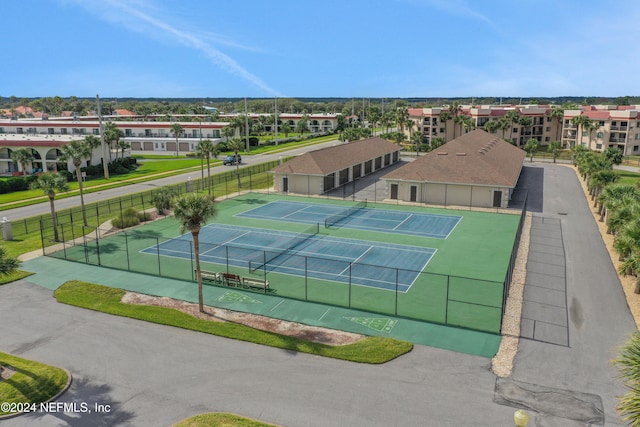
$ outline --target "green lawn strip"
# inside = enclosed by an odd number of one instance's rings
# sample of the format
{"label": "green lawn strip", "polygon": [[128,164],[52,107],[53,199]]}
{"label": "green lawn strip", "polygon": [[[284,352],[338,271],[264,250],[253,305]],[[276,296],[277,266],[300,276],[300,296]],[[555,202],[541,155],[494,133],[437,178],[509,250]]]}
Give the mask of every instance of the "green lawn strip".
{"label": "green lawn strip", "polygon": [[277,427],[273,424],[266,423],[229,413],[205,413],[188,418],[173,425],[172,427],[209,427],[213,426],[220,427]]}
{"label": "green lawn strip", "polygon": [[638,183],[639,180],[640,182],[640,173],[633,172],[621,170],[614,170],[614,171],[620,178],[618,182],[618,183],[625,184],[634,184]]}
{"label": "green lawn strip", "polygon": [[[85,181],[84,194],[105,190],[128,185],[186,173],[192,170],[195,172],[200,170],[201,165],[199,160],[175,160],[164,162],[151,162],[144,164],[137,170],[125,175],[112,175],[108,181],[102,178]],[[0,196],[0,205],[7,204],[6,206],[0,206],[0,210],[17,208],[43,202],[48,201],[47,197],[42,195],[42,191],[38,190],[28,190],[19,192],[9,193]],[[56,200],[74,196],[79,194],[77,181],[69,183],[71,190],[65,193],[56,194]],[[222,161],[212,161],[211,167],[219,165]],[[149,167],[145,167],[148,163]]]}
{"label": "green lawn strip", "polygon": [[11,273],[6,275],[0,276],[0,285],[2,285],[16,281],[32,275],[33,273],[25,271],[19,270],[15,270],[15,271]]}
{"label": "green lawn strip", "polygon": [[[0,402],[17,403],[33,403],[38,404],[46,401],[57,395],[67,385],[69,378],[67,372],[63,369],[51,366],[38,362],[25,359],[6,353],[0,352],[0,365],[5,366],[9,366],[17,372],[10,377],[0,382]],[[10,414],[10,412],[4,412],[0,409],[0,416]]]}
{"label": "green lawn strip", "polygon": [[243,325],[232,323],[214,322],[198,319],[174,309],[161,307],[123,304],[121,299],[125,292],[124,290],[78,281],[71,281],[62,285],[54,294],[59,302],[116,315],[202,332],[224,337],[290,350],[361,363],[380,364],[394,359],[410,351],[414,347],[411,343],[383,337],[368,337],[356,343],[342,346],[331,346],[302,340],[295,338],[255,329]]}

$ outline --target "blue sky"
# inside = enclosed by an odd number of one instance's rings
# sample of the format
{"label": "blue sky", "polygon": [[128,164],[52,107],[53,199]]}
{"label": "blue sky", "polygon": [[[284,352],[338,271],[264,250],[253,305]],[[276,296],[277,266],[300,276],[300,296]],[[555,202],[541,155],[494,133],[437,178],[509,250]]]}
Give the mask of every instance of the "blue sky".
{"label": "blue sky", "polygon": [[23,0],[2,2],[3,61],[0,96],[35,97],[43,96],[162,97],[475,97],[611,96],[639,95],[636,77],[640,64],[636,43],[640,38],[640,3],[636,0],[416,0],[326,0],[319,2],[304,0]]}

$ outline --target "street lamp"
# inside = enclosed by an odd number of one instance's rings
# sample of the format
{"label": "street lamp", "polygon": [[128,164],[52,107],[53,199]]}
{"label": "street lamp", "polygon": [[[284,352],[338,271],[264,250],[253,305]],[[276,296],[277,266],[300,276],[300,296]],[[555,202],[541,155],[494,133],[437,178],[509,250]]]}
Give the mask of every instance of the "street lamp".
{"label": "street lamp", "polygon": [[529,419],[529,417],[526,411],[521,409],[518,410],[514,412],[514,420],[517,427],[526,427],[528,423]]}

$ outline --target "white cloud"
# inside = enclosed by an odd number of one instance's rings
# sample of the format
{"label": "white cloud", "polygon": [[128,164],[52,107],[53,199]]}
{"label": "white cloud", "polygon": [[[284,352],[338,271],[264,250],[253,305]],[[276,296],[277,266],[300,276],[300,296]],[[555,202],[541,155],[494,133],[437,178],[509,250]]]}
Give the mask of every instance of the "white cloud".
{"label": "white cloud", "polygon": [[[284,96],[269,86],[258,77],[250,72],[229,56],[219,50],[206,40],[216,39],[211,33],[208,37],[198,36],[195,32],[177,27],[142,10],[154,9],[154,4],[144,0],[130,1],[126,3],[120,0],[104,0],[100,1],[88,0],[75,0],[75,2],[101,18],[120,25],[149,37],[162,39],[185,46],[202,53],[213,63],[217,66],[234,75],[241,77],[266,93],[273,96]],[[219,44],[233,45],[233,42],[218,35],[217,40],[223,40]]]}

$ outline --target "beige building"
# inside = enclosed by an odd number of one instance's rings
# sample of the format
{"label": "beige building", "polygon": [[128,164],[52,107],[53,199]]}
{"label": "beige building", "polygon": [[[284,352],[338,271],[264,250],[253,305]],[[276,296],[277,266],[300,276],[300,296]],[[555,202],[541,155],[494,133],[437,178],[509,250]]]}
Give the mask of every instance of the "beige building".
{"label": "beige building", "polygon": [[[522,147],[531,138],[537,139],[543,146],[553,141],[561,141],[564,148],[582,145],[592,150],[603,151],[609,147],[618,147],[627,155],[640,154],[640,106],[627,106],[605,105],[582,106],[574,110],[564,110],[561,119],[552,116],[553,105],[485,105],[481,106],[461,106],[458,117],[468,117],[470,126],[465,124],[451,116],[445,122],[443,119],[448,111],[448,107],[426,108],[409,108],[410,119],[415,123],[412,129],[421,131],[425,136],[425,143],[430,143],[436,137],[449,141],[474,129],[484,129],[501,138]],[[578,135],[578,129],[571,120],[578,115],[586,116],[599,126],[592,129],[581,128]],[[494,125],[495,129],[490,129],[486,124],[493,121],[497,122],[498,126]],[[512,111],[516,113],[516,121],[507,119]],[[529,119],[521,121],[525,117]]]}
{"label": "beige building", "polygon": [[483,207],[507,207],[513,191],[520,175],[526,153],[522,150],[505,141],[482,130],[474,130],[459,137],[432,151],[410,163],[389,173],[382,178],[386,183],[389,199],[428,204]]}
{"label": "beige building", "polygon": [[312,195],[320,195],[384,168],[399,161],[399,155],[400,147],[381,138],[376,137],[336,145],[305,153],[271,170],[274,175],[274,189],[279,192]]}

